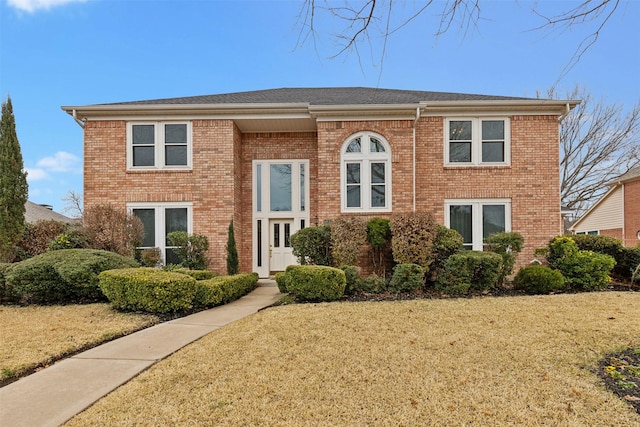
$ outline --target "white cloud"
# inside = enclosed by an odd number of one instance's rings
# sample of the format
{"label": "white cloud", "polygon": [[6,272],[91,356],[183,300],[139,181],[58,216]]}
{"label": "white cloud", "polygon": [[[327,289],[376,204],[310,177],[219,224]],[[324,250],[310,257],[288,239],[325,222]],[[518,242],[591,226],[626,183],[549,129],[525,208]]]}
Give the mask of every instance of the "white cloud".
{"label": "white cloud", "polygon": [[49,176],[45,170],[38,168],[26,168],[27,175],[27,179],[29,182],[32,181],[36,181],[45,180],[49,178]]}
{"label": "white cloud", "polygon": [[39,10],[47,10],[53,7],[63,5],[68,3],[77,2],[84,2],[87,0],[7,0],[8,5],[24,12],[33,13]]}
{"label": "white cloud", "polygon": [[59,151],[50,157],[44,157],[37,162],[38,167],[51,172],[74,172],[79,173],[81,170],[81,159],[74,154],[63,151]]}

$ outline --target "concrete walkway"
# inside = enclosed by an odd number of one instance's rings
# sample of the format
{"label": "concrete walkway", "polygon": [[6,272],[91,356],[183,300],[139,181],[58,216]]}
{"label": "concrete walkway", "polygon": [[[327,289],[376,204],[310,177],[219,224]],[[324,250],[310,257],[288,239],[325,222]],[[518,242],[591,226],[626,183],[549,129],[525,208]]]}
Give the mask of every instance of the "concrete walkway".
{"label": "concrete walkway", "polygon": [[0,426],[14,427],[27,426],[59,426],[94,403],[101,398],[154,364],[207,334],[229,323],[255,313],[259,310],[276,302],[282,296],[273,280],[260,280],[257,288],[247,295],[231,303],[151,327],[83,352],[8,385],[0,389]]}

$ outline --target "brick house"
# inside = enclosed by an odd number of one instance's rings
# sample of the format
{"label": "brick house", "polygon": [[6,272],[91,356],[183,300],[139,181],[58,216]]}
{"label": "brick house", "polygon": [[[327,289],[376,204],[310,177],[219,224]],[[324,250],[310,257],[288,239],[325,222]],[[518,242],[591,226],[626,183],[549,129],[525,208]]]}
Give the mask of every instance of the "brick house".
{"label": "brick house", "polygon": [[437,221],[461,232],[469,249],[482,249],[483,237],[498,230],[517,231],[525,236],[525,247],[518,262],[522,265],[533,258],[533,250],[562,232],[559,183],[559,120],[579,102],[569,101],[372,88],[284,88],[247,92],[97,105],[61,107],[84,128],[84,196],[86,205],[108,202],[131,210],[142,219],[147,231],[144,246],[161,248],[169,262],[173,258],[164,236],[172,229],[208,235],[213,270],[224,271],[227,228],[233,219],[242,271],[257,271],[262,278],[295,262],[288,237],[301,228],[324,223],[340,215],[387,216],[395,212],[432,211]]}
{"label": "brick house", "polygon": [[640,245],[640,167],[635,167],[610,184],[610,189],[582,216],[569,228],[572,232],[578,234],[589,234],[610,236],[622,240],[625,246],[632,247]]}

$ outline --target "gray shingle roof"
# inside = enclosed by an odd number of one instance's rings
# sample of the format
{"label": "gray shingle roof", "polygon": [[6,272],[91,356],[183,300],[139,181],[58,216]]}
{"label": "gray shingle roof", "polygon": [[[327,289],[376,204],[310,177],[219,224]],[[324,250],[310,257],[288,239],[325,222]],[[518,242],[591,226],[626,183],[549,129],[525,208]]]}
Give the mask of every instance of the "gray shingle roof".
{"label": "gray shingle roof", "polygon": [[619,182],[628,181],[633,179],[640,178],[640,166],[631,169],[626,173],[620,176],[615,182]]}
{"label": "gray shingle roof", "polygon": [[33,203],[34,202],[27,201],[25,205],[25,219],[27,223],[34,223],[41,220],[55,220],[57,221],[71,224],[79,221],[79,220],[70,218],[66,216],[56,212],[44,206]]}
{"label": "gray shingle roof", "polygon": [[408,104],[433,101],[486,101],[525,100],[529,98],[441,92],[371,88],[361,87],[332,87],[330,88],[284,88],[220,94],[126,102],[103,105],[153,105],[188,104],[192,105],[205,104],[270,104],[303,103],[313,105],[323,105]]}

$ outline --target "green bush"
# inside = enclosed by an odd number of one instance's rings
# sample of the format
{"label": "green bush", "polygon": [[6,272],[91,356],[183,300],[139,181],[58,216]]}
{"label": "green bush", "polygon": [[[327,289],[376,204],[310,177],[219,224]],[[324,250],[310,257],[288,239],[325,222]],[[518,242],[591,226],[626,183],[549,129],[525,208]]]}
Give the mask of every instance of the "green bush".
{"label": "green bush", "polygon": [[14,291],[12,287],[8,285],[6,280],[6,276],[8,272],[12,266],[17,264],[7,263],[0,263],[0,303],[9,302],[16,302],[18,299],[18,295]]}
{"label": "green bush", "polygon": [[351,295],[361,290],[361,281],[360,273],[358,267],[351,265],[344,265],[339,267],[345,274],[346,281],[346,285],[344,293],[347,295]]}
{"label": "green bush", "polygon": [[384,292],[387,288],[387,283],[385,279],[375,274],[373,274],[361,280],[361,290],[364,292],[373,293],[377,293]]}
{"label": "green bush", "polygon": [[450,294],[465,294],[471,290],[480,291],[485,291],[497,286],[502,266],[502,257],[494,252],[471,251],[465,251],[453,255],[446,261],[445,266],[438,276],[436,283],[436,288]]}
{"label": "green bush", "polygon": [[452,255],[461,252],[463,249],[463,239],[459,232],[438,224],[436,227],[436,237],[434,242],[433,249],[435,255],[431,270],[436,274],[444,268],[447,259]]}
{"label": "green bush", "polygon": [[373,270],[377,275],[384,276],[387,270],[387,265],[391,264],[392,257],[391,248],[391,238],[390,219],[376,217],[370,219],[367,223],[367,239],[370,245],[371,245]]}
{"label": "green bush", "polygon": [[549,254],[547,259],[551,268],[559,270],[565,278],[566,283],[568,287],[574,290],[580,290],[587,291],[603,289],[609,284],[611,279],[609,275],[615,264],[615,259],[608,255],[585,250],[580,250],[572,237],[564,236],[560,236],[551,240],[549,244]]}
{"label": "green bush", "polygon": [[254,289],[258,280],[258,275],[255,273],[242,273],[229,276],[220,276],[210,279],[197,282],[197,287],[193,302],[194,308],[206,308],[230,302],[239,298],[245,295]]}
{"label": "green bush", "polygon": [[616,264],[612,272],[613,275],[622,280],[631,280],[632,274],[635,268],[640,262],[640,248],[630,248],[624,247],[622,241],[618,239],[606,236],[596,235],[573,235],[572,238],[580,250],[587,250],[611,256],[615,259]]}
{"label": "green bush", "polygon": [[437,233],[437,226],[431,213],[423,213],[395,214],[391,217],[392,249],[394,261],[399,264],[406,264],[411,263],[419,265],[425,269],[425,273],[429,271],[430,267],[434,260],[434,243]]}
{"label": "green bush", "polygon": [[285,272],[279,272],[277,273],[276,273],[274,278],[277,284],[278,288],[281,293],[287,293],[288,291],[286,285],[286,277]]}
{"label": "green bush", "polygon": [[176,272],[186,274],[198,280],[207,280],[216,277],[218,273],[215,273],[209,270],[197,270],[185,268],[177,268],[179,269],[171,270]]}
{"label": "green bush", "polygon": [[73,227],[55,237],[48,243],[48,250],[50,251],[68,249],[75,249],[90,248],[89,237],[86,232],[82,227]]}
{"label": "green bush", "polygon": [[286,268],[286,281],[288,291],[295,297],[305,301],[330,301],[339,299],[343,296],[346,285],[346,279],[345,274],[342,270],[335,268],[323,266],[309,266],[291,265]]}
{"label": "green bush", "polygon": [[394,267],[393,274],[388,287],[389,291],[398,293],[401,292],[409,292],[419,288],[424,284],[424,269],[420,266],[416,264],[399,264]]}
{"label": "green bush", "polygon": [[143,267],[141,268],[134,268],[103,271],[99,276],[99,286],[114,308],[121,310],[134,311],[141,311],[153,313],[165,313],[183,311],[191,307],[197,288],[197,280],[185,274],[174,272],[168,272],[153,268]]}
{"label": "green bush", "polygon": [[332,232],[331,233],[332,257],[335,265],[357,265],[364,248],[367,241],[367,224],[363,218],[351,216],[343,216],[334,220],[331,225]]}
{"label": "green bush", "polygon": [[292,248],[293,255],[297,257],[301,265],[321,265],[328,266],[332,264],[331,251],[331,230],[329,226],[305,227],[291,236],[290,241]]}
{"label": "green bush", "polygon": [[23,303],[65,303],[81,301],[97,301],[104,300],[104,296],[100,290],[98,283],[98,274],[106,270],[139,266],[134,259],[106,251],[86,249],[68,249],[48,252],[18,263],[10,269],[6,277],[7,283],[15,292]]}
{"label": "green bush", "polygon": [[554,270],[550,268],[538,265],[530,265],[520,269],[514,279],[514,285],[515,289],[523,290],[527,293],[532,294],[547,294],[554,291],[558,291],[565,288],[565,280],[563,276],[558,270]]}
{"label": "green bush", "polygon": [[488,245],[489,250],[498,254],[502,257],[502,266],[498,280],[498,284],[502,284],[508,276],[512,274],[515,265],[517,254],[521,252],[524,244],[524,239],[521,234],[514,232],[499,232],[491,235],[486,238],[485,241]]}
{"label": "green bush", "polygon": [[208,262],[206,257],[206,253],[209,248],[208,238],[204,235],[194,234],[190,235],[186,232],[182,231],[175,231],[168,233],[167,238],[172,246],[176,247],[171,249],[179,259],[182,266],[190,269],[199,270],[206,270]]}

